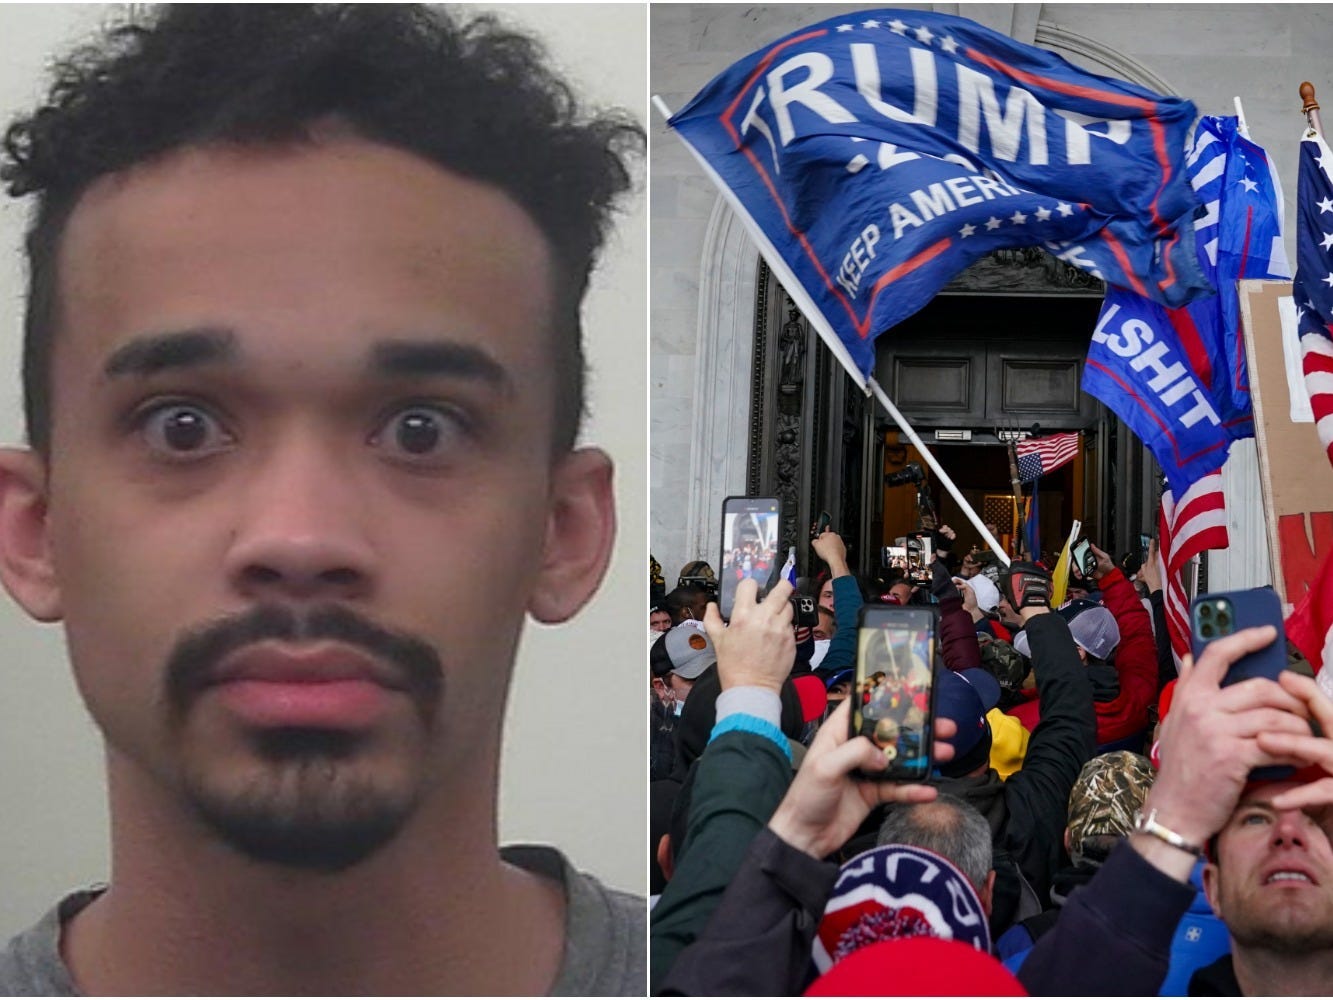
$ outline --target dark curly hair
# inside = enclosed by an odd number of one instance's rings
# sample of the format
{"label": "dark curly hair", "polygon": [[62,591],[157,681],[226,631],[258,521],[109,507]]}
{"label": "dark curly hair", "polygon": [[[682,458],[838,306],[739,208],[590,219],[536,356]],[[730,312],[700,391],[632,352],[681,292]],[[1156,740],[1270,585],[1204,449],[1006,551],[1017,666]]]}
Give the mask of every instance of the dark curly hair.
{"label": "dark curly hair", "polygon": [[182,4],[126,11],[121,21],[56,64],[47,103],[8,126],[0,175],[12,196],[38,195],[25,246],[30,267],[22,369],[29,444],[45,455],[50,445],[50,362],[56,317],[56,252],[66,223],[84,191],[96,180],[182,147],[212,143],[279,143],[307,141],[319,120],[335,120],[371,140],[406,150],[459,174],[498,186],[530,215],[548,239],[554,265],[556,406],[553,441],[558,450],[573,447],[583,411],[584,367],[579,307],[616,202],[631,186],[630,160],[643,150],[644,129],[625,111],[585,116],[568,85],[547,66],[541,44],[482,15],[465,22],[439,7],[398,5]]}

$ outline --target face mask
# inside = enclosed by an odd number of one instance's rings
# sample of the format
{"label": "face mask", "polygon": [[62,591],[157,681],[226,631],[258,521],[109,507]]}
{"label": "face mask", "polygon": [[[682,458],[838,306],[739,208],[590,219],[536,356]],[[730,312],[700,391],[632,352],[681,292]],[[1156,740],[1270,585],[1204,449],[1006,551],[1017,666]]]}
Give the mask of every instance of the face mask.
{"label": "face mask", "polygon": [[813,669],[819,665],[827,654],[831,641],[827,639],[816,639],[814,642],[814,649],[809,662],[811,669]]}

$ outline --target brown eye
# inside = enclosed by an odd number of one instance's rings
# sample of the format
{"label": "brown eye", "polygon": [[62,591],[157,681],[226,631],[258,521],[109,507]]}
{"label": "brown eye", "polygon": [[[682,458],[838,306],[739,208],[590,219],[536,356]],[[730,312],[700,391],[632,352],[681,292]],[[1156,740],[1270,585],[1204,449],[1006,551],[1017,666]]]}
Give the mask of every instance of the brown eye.
{"label": "brown eye", "polygon": [[190,458],[210,454],[232,444],[232,439],[217,419],[201,407],[192,404],[174,403],[159,406],[147,412],[141,420],[141,432],[148,446],[154,451],[167,456]]}
{"label": "brown eye", "polygon": [[406,461],[422,463],[437,462],[447,458],[467,431],[462,418],[452,411],[432,406],[416,405],[395,412],[372,438],[371,443],[386,450],[395,457]]}
{"label": "brown eye", "polygon": [[397,444],[404,452],[417,455],[430,453],[437,447],[442,435],[442,429],[439,421],[434,415],[420,412],[413,412],[403,416],[396,425]]}

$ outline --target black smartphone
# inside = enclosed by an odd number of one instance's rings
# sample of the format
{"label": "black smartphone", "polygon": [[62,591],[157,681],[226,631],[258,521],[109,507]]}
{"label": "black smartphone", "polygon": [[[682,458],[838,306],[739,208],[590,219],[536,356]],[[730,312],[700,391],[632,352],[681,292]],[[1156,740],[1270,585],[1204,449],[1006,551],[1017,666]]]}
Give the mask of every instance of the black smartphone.
{"label": "black smartphone", "polygon": [[858,651],[850,717],[850,737],[865,735],[883,752],[885,769],[876,773],[857,771],[856,776],[868,780],[923,781],[931,774],[935,705],[934,664],[937,612],[926,607],[903,607],[863,604],[858,617]]}
{"label": "black smartphone", "polygon": [[732,497],[725,498],[723,506],[722,541],[719,588],[719,610],[724,619],[731,616],[737,584],[743,579],[754,579],[759,585],[758,598],[762,599],[776,582],[781,569],[781,563],[777,558],[781,520],[781,502],[775,497]]}
{"label": "black smartphone", "polygon": [[1139,548],[1140,564],[1146,563],[1148,558],[1149,549],[1151,544],[1151,535],[1144,533],[1139,533]]}
{"label": "black smartphone", "polygon": [[821,511],[811,532],[811,540],[815,539],[827,529],[831,524],[831,515],[826,511]]}
{"label": "black smartphone", "polygon": [[793,608],[793,626],[797,628],[815,628],[819,622],[817,603],[815,596],[796,594],[789,598]]}
{"label": "black smartphone", "polygon": [[[1274,590],[1265,588],[1198,595],[1190,605],[1191,650],[1196,661],[1208,644],[1242,629],[1262,625],[1274,625],[1278,634],[1273,643],[1263,649],[1247,654],[1229,667],[1221,685],[1226,686],[1255,677],[1264,677],[1275,681],[1286,666],[1286,646],[1281,604]],[[1251,770],[1250,780],[1281,780],[1293,774],[1295,769],[1289,766],[1273,766]]]}
{"label": "black smartphone", "polygon": [[1074,546],[1071,553],[1072,564],[1077,568],[1079,574],[1085,578],[1091,578],[1096,568],[1096,557],[1091,550],[1091,543],[1086,539],[1081,539]]}

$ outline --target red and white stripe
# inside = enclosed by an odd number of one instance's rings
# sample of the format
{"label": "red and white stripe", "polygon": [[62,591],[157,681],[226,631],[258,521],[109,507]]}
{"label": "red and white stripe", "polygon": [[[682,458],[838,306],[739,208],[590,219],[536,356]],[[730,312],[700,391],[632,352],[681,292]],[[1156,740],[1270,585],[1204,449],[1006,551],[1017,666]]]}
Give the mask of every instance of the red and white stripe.
{"label": "red and white stripe", "polygon": [[1333,343],[1328,336],[1315,333],[1306,333],[1301,339],[1303,373],[1320,442],[1324,447],[1329,460],[1333,463]]}
{"label": "red and white stripe", "polygon": [[1208,549],[1227,548],[1229,539],[1221,470],[1203,476],[1191,486],[1177,504],[1170,489],[1163,493],[1159,527],[1159,571],[1163,584],[1167,626],[1173,653],[1178,663],[1190,649],[1189,604],[1181,580],[1182,571],[1191,558]]}
{"label": "red and white stripe", "polygon": [[1015,452],[1017,459],[1033,453],[1040,454],[1042,462],[1042,475],[1049,473],[1075,458],[1079,451],[1080,433],[1075,432],[1055,434],[1033,439],[1024,439],[1016,443]]}

